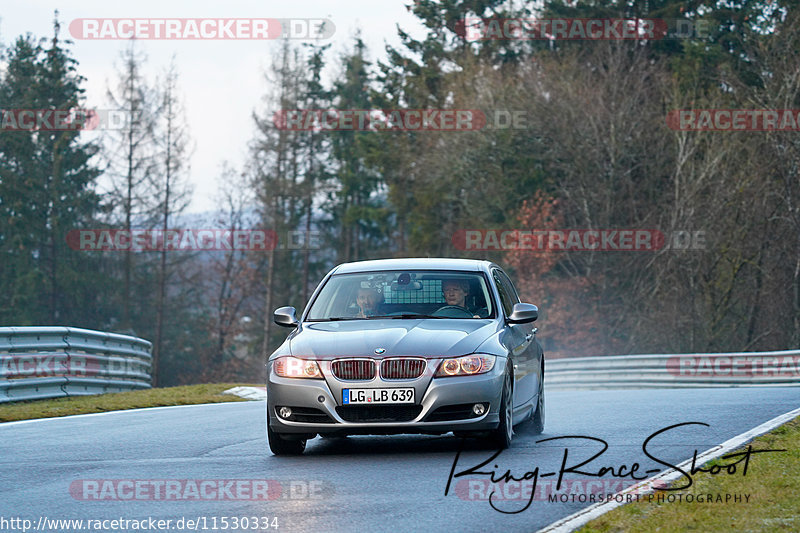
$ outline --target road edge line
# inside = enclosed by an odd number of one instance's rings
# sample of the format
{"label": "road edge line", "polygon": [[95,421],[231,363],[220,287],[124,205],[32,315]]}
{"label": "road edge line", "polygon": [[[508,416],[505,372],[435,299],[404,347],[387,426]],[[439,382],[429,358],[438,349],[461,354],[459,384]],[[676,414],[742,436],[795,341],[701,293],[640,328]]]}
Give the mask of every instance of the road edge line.
{"label": "road edge line", "polygon": [[14,425],[28,424],[30,423],[60,420],[66,420],[84,417],[93,417],[116,414],[168,409],[215,406],[220,405],[245,405],[250,402],[234,401],[226,401],[224,402],[215,402],[209,403],[180,405],[147,407],[131,409],[120,409],[95,413],[87,413],[61,416],[55,417],[37,418],[4,422],[0,422],[0,429]]}
{"label": "road edge line", "polygon": [[[654,492],[653,482],[667,483],[684,475],[672,469],[668,469],[654,476],[644,480],[615,494],[614,499],[592,505],[564,518],[560,519],[537,531],[537,533],[568,533],[584,525],[590,521],[626,503],[624,496],[620,502],[615,501],[617,496],[623,496],[630,493],[647,494]],[[697,456],[697,464],[701,465],[740,447],[747,442],[770,431],[800,415],[800,407],[789,412],[785,413],[709,449]],[[676,466],[683,469],[691,466],[693,459],[689,459]]]}

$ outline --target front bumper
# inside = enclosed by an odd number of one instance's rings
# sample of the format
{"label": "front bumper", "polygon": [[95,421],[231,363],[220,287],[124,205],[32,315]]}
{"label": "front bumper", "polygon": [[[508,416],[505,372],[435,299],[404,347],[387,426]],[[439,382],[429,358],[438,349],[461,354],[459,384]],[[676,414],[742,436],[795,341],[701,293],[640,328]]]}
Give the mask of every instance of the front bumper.
{"label": "front bumper", "polygon": [[[411,380],[384,380],[379,377],[369,381],[344,381],[334,378],[328,370],[330,365],[320,364],[326,379],[299,379],[278,377],[273,371],[271,361],[268,366],[267,397],[268,420],[272,430],[278,434],[316,435],[430,433],[439,434],[451,431],[468,432],[488,431],[496,428],[499,422],[499,408],[506,364],[505,358],[498,357],[492,370],[488,373],[471,376],[436,378],[432,377],[441,359],[428,359],[428,369],[421,377]],[[415,408],[386,409],[387,414],[381,421],[354,421],[343,418],[342,392],[344,388],[411,388],[415,389]],[[457,414],[450,416],[453,406],[468,406],[477,403],[489,404],[484,414],[467,418]],[[301,421],[281,419],[276,409],[284,406],[302,413],[314,413],[310,416],[300,415]],[[395,411],[403,411],[406,420],[389,420]],[[362,411],[376,408],[383,409],[382,405],[359,406]],[[439,409],[450,406],[446,411]],[[393,404],[404,406],[412,404]]]}

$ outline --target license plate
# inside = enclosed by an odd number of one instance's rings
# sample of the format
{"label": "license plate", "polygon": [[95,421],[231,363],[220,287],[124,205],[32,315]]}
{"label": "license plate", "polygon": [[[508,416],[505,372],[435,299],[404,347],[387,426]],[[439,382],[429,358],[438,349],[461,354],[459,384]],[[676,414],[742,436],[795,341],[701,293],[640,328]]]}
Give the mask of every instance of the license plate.
{"label": "license plate", "polygon": [[372,389],[343,389],[343,405],[358,404],[393,404],[414,403],[414,388],[374,388]]}

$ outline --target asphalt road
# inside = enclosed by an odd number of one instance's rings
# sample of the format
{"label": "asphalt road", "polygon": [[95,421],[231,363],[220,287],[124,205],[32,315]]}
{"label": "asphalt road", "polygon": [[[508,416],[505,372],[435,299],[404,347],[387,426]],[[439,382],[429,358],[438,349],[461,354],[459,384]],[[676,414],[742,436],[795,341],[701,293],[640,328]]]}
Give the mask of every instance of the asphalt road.
{"label": "asphalt road", "polygon": [[[451,436],[349,437],[345,439],[314,439],[301,457],[274,457],[267,451],[263,401],[134,411],[15,424],[0,424],[0,531],[20,531],[2,519],[25,518],[35,527],[41,519],[169,519],[174,532],[179,520],[199,520],[198,531],[223,531],[223,516],[232,532],[233,517],[248,517],[247,530],[241,520],[237,531],[254,530],[253,517],[277,526],[279,531],[351,531],[369,533],[384,531],[535,531],[590,504],[571,500],[569,494],[616,492],[623,487],[608,472],[599,479],[567,472],[561,492],[569,501],[547,501],[568,447],[567,469],[601,451],[600,442],[582,438],[536,442],[550,437],[583,436],[606,440],[609,449],[580,469],[588,472],[611,466],[617,474],[623,465],[641,464],[636,475],[667,469],[642,453],[642,442],[654,432],[674,424],[699,421],[710,425],[679,426],[654,438],[647,447],[651,455],[673,465],[774,417],[800,406],[800,388],[735,388],[622,391],[548,392],[545,434],[532,436],[527,425],[518,426],[513,446],[478,471],[496,471],[499,478],[509,469],[517,479],[539,467],[539,479],[529,506],[529,498],[514,482],[500,488],[491,504],[504,511],[522,511],[508,515],[491,508],[484,476],[476,473],[454,478],[448,497],[443,494],[461,441]],[[489,458],[493,452],[468,441],[454,472],[458,473]],[[104,531],[125,530],[124,525],[106,522]],[[172,499],[165,501],[169,482]]]}

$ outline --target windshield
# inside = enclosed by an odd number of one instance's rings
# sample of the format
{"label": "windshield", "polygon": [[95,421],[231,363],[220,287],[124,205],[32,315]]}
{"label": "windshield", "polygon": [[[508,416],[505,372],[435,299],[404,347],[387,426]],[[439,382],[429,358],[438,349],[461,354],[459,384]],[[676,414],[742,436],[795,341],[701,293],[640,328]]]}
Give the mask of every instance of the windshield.
{"label": "windshield", "polygon": [[332,275],[313,303],[306,320],[313,321],[340,320],[364,320],[382,318],[426,318],[445,319],[450,318],[471,319],[494,318],[494,308],[488,285],[483,274],[476,272],[448,271],[388,271]]}

